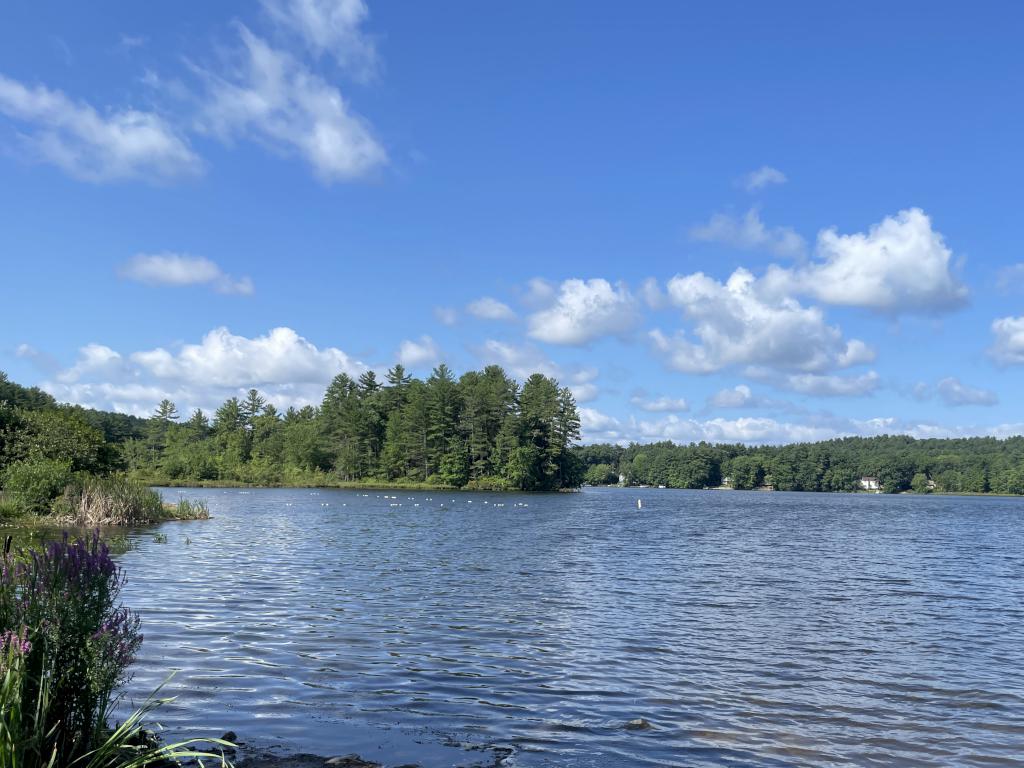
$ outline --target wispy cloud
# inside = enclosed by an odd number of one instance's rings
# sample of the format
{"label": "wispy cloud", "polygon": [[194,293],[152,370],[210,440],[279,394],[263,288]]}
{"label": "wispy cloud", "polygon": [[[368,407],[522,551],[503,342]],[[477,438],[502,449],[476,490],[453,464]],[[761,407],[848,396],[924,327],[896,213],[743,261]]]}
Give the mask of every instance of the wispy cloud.
{"label": "wispy cloud", "polygon": [[241,63],[235,70],[222,75],[207,69],[196,68],[206,85],[205,101],[197,121],[197,129],[226,141],[247,138],[276,147],[286,153],[298,153],[307,161],[317,178],[327,184],[361,178],[389,162],[387,153],[375,137],[369,123],[353,111],[337,87],[327,82],[286,51],[274,48],[243,25],[238,25],[242,43]]}
{"label": "wispy cloud", "polygon": [[118,274],[124,279],[151,285],[157,285],[177,287],[199,285],[208,285],[219,293],[248,295],[254,293],[254,286],[250,277],[234,278],[227,274],[212,260],[202,257],[173,253],[146,254],[140,253],[130,259],[119,268]]}
{"label": "wispy cloud", "polygon": [[362,0],[262,0],[262,4],[272,19],[299,36],[310,52],[317,56],[327,54],[359,80],[369,80],[376,74],[379,65],[375,43],[361,28],[370,15],[366,3]]}
{"label": "wispy cloud", "polygon": [[467,313],[479,319],[502,321],[511,321],[516,319],[516,314],[509,306],[491,297],[483,297],[470,303],[466,308]]}
{"label": "wispy cloud", "polygon": [[161,116],[155,113],[128,108],[102,113],[83,101],[74,101],[63,93],[41,85],[29,86],[0,74],[0,113],[22,126],[21,140],[31,158],[56,166],[75,178],[96,183],[133,179],[162,182],[198,175],[203,172],[203,163],[184,137]]}
{"label": "wispy cloud", "polygon": [[787,178],[783,172],[770,166],[766,165],[744,176],[742,182],[742,186],[749,192],[753,192],[770,185],[776,184],[780,185],[786,183]]}
{"label": "wispy cloud", "polygon": [[707,223],[692,227],[689,234],[694,240],[717,243],[743,250],[757,250],[766,251],[781,257],[792,258],[802,256],[806,249],[805,240],[790,227],[767,227],[761,219],[759,210],[753,206],[741,218],[732,214],[718,213],[714,214]]}

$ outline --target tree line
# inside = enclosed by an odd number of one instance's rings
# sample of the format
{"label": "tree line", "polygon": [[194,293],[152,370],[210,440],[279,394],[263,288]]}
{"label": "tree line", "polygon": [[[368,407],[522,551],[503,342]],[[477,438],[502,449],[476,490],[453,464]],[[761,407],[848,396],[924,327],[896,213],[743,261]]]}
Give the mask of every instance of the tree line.
{"label": "tree line", "polygon": [[580,418],[571,392],[551,378],[535,373],[521,385],[495,365],[457,377],[442,363],[424,380],[410,376],[400,364],[392,368],[381,382],[371,370],[355,378],[343,373],[333,378],[319,405],[279,410],[256,389],[227,400],[210,415],[198,409],[183,418],[173,401],[163,400],[150,419],[60,405],[43,392],[0,380],[0,473],[8,466],[47,460],[64,463],[68,472],[102,473],[119,469],[153,484],[199,482],[314,485],[355,482],[548,491],[579,487],[583,470],[573,450],[580,438]]}
{"label": "tree line", "polygon": [[669,442],[623,446],[604,444],[586,445],[575,451],[585,466],[585,481],[594,485],[622,482],[632,485],[662,485],[672,488],[706,488],[724,485],[737,489],[772,488],[785,491],[845,492],[861,490],[861,478],[877,478],[881,490],[888,493],[919,492],[1024,494],[1024,436],[1001,439],[986,437],[938,439],[917,439],[897,434],[874,437],[850,437],[819,442],[774,446],[702,443],[679,445]]}

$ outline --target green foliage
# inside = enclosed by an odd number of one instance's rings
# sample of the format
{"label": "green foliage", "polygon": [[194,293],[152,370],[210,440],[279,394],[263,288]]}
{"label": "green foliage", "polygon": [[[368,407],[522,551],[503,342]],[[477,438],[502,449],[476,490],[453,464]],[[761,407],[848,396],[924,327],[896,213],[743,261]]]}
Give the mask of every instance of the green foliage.
{"label": "green foliage", "polygon": [[[579,439],[579,416],[569,390],[538,374],[530,378],[522,389],[497,365],[469,372],[458,378],[442,363],[426,381],[410,377],[400,365],[391,370],[383,383],[370,371],[357,378],[339,374],[327,388],[320,408],[290,409],[282,414],[254,389],[241,401],[233,397],[218,408],[211,426],[200,411],[182,425],[161,417],[151,420],[147,441],[125,441],[120,456],[131,474],[152,484],[212,481],[261,485],[367,483],[548,490],[579,486],[585,468],[570,450]],[[158,414],[169,411],[171,403],[158,408]]]}
{"label": "green foliage", "polygon": [[617,484],[619,479],[618,472],[610,464],[600,463],[588,467],[584,476],[585,482],[591,485],[608,485]]}
{"label": "green foliage", "polygon": [[72,471],[102,472],[110,469],[113,463],[113,455],[100,432],[87,424],[73,411],[62,409],[23,412],[16,432],[11,436],[6,449],[8,459],[14,461],[58,460],[68,462]]}
{"label": "green foliage", "polygon": [[4,498],[24,512],[40,514],[48,511],[51,503],[64,489],[72,479],[71,462],[66,460],[48,459],[36,459],[16,462],[7,467],[3,477]]}

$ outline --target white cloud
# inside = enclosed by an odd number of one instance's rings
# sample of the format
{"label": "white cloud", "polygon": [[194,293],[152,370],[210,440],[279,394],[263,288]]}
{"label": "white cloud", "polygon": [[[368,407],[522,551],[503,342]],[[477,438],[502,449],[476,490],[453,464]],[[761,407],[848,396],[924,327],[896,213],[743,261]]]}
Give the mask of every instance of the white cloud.
{"label": "white cloud", "polygon": [[876,372],[870,371],[864,374],[856,376],[846,376],[815,374],[808,373],[788,375],[771,380],[775,386],[803,394],[818,396],[861,396],[870,394],[878,388],[881,379]]}
{"label": "white cloud", "polygon": [[753,406],[756,402],[749,386],[741,384],[734,387],[720,390],[713,395],[709,400],[709,404],[714,407],[725,408],[740,408]]}
{"label": "white cloud", "polygon": [[516,319],[516,314],[509,306],[491,297],[483,297],[470,303],[466,308],[467,313],[480,319],[503,321],[510,321]]}
{"label": "white cloud", "polygon": [[125,355],[101,344],[91,344],[82,348],[74,365],[60,372],[41,386],[60,400],[147,416],[164,396],[172,399],[183,413],[197,407],[212,410],[229,397],[241,395],[250,387],[258,388],[279,408],[319,403],[330,379],[342,372],[357,375],[367,367],[335,347],[319,348],[289,328],[275,328],[265,335],[251,338],[235,335],[223,327],[209,331],[198,344],[184,344],[171,349],[159,347]]}
{"label": "white cloud", "polygon": [[236,279],[223,272],[216,263],[206,258],[174,253],[162,253],[158,254],[138,254],[120,267],[119,274],[122,278],[150,285],[183,286],[207,284],[220,293],[249,295],[253,293],[254,287],[250,278],[246,277]]}
{"label": "white cloud", "polygon": [[661,397],[653,399],[649,399],[639,396],[631,397],[631,403],[644,411],[657,413],[662,412],[679,412],[688,410],[689,406],[686,400],[682,398]]}
{"label": "white cloud", "polygon": [[646,443],[667,440],[682,443],[705,441],[723,443],[773,444],[816,441],[835,437],[838,433],[835,427],[782,422],[769,418],[746,417],[735,419],[716,418],[705,420],[682,418],[673,414],[654,420],[620,419],[591,408],[580,408],[583,442]]}
{"label": "white cloud", "polygon": [[601,337],[611,335],[622,335],[631,330],[639,320],[635,300],[622,283],[614,287],[606,280],[598,278],[589,280],[571,279],[563,282],[553,305],[530,315],[528,335],[535,339],[553,344],[570,345],[582,345]]}
{"label": "white cloud", "polygon": [[599,387],[593,383],[583,383],[579,384],[572,384],[568,386],[574,398],[577,403],[585,403],[590,402],[596,399],[600,392]]}
{"label": "white cloud", "polygon": [[363,0],[263,0],[263,5],[273,19],[298,34],[312,53],[317,56],[328,54],[362,81],[369,79],[375,74],[378,65],[376,49],[372,40],[367,37],[361,28],[370,13]]}
{"label": "white cloud", "polygon": [[753,192],[773,184],[784,184],[788,180],[784,173],[775,168],[766,165],[746,175],[743,180],[743,187],[749,192]]}
{"label": "white cloud", "polygon": [[783,422],[768,417],[743,417],[735,419],[714,418],[702,421],[672,415],[656,421],[641,421],[636,425],[643,441],[669,440],[685,442],[705,441],[723,443],[770,444],[814,441],[828,439],[835,436],[835,430],[829,427]]}
{"label": "white cloud", "polygon": [[66,384],[75,382],[88,375],[101,375],[109,377],[117,377],[124,369],[124,360],[121,355],[109,347],[91,342],[80,349],[78,359],[73,366],[56,374],[56,380]]}
{"label": "white cloud", "polygon": [[180,134],[158,114],[128,108],[102,114],[85,102],[73,100],[60,91],[40,85],[30,87],[0,74],[0,113],[25,126],[27,132],[20,135],[30,156],[58,167],[75,178],[96,183],[133,179],[165,181],[198,175],[203,172],[203,163]]}
{"label": "white cloud", "polygon": [[433,311],[435,317],[442,325],[451,326],[455,325],[458,319],[458,313],[456,309],[449,307],[435,307]]}
{"label": "white cloud", "polygon": [[408,340],[403,340],[396,355],[398,362],[407,367],[413,368],[425,366],[432,367],[441,359],[441,351],[430,336],[422,335],[418,341]]}
{"label": "white cloud", "polygon": [[[491,339],[472,351],[484,365],[493,364],[500,365],[518,379],[523,380],[536,372],[558,379],[562,377],[562,370],[533,345],[517,345]],[[588,383],[586,379],[577,382],[581,384]]]}
{"label": "white cloud", "polygon": [[207,84],[207,98],[198,120],[198,129],[226,140],[241,136],[250,138],[288,152],[298,151],[311,166],[315,175],[325,183],[350,180],[362,177],[388,162],[387,154],[364,119],[354,113],[339,91],[286,52],[275,49],[241,25],[240,32],[244,47],[242,63],[236,72],[224,77],[205,70],[198,70]]}
{"label": "white cloud", "polygon": [[671,368],[689,373],[710,373],[735,365],[754,365],[799,372],[816,373],[867,361],[873,356],[868,346],[858,340],[845,341],[839,328],[826,324],[820,308],[802,306],[795,300],[761,295],[759,283],[746,269],[737,269],[724,284],[701,273],[671,278],[668,285],[668,300],[695,323],[694,331],[697,341],[691,341],[682,331],[671,337],[658,330],[650,332],[652,342]]}
{"label": "white cloud", "polygon": [[1005,365],[1024,364],[1024,317],[1006,317],[994,320],[991,329],[995,339],[993,344],[989,349],[989,353],[998,364]]}
{"label": "white cloud", "polygon": [[962,384],[957,378],[948,377],[940,380],[936,386],[936,391],[941,399],[948,405],[953,406],[975,405],[992,406],[998,404],[998,397],[994,391],[972,387]]}
{"label": "white cloud", "polygon": [[741,218],[729,214],[715,213],[706,224],[693,227],[690,232],[692,238],[699,241],[720,243],[732,247],[744,250],[764,250],[781,257],[798,257],[804,254],[806,246],[804,239],[792,229],[788,227],[766,227],[762,221],[757,207],[753,207]]}
{"label": "white cloud", "polygon": [[766,289],[785,295],[806,294],[833,305],[862,307],[889,313],[914,312],[931,313],[955,309],[966,302],[968,290],[951,271],[952,254],[941,234],[933,229],[930,218],[919,208],[904,210],[872,226],[867,233],[841,235],[834,229],[824,230],[818,234],[815,261],[795,269],[771,267],[763,280]]}

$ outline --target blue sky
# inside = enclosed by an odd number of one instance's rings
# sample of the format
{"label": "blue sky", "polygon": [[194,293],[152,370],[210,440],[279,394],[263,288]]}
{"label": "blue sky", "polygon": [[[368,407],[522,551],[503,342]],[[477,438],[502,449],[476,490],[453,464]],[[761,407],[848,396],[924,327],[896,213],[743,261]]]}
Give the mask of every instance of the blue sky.
{"label": "blue sky", "polygon": [[644,3],[375,3],[356,0],[268,0],[183,6],[110,1],[99,14],[89,4],[9,2],[0,10],[0,245],[3,281],[0,368],[67,401],[145,414],[165,395],[187,411],[256,385],[280,406],[317,401],[332,375],[405,363],[421,376],[442,359],[460,372],[496,361],[521,378],[535,369],[554,375],[577,392],[587,440],[711,440],[780,442],[854,434],[1015,434],[1024,431],[1024,407],[1018,398],[1024,354],[1024,252],[1019,221],[1024,7],[1010,2],[971,7],[930,3]]}

